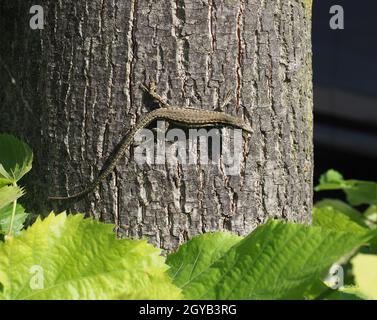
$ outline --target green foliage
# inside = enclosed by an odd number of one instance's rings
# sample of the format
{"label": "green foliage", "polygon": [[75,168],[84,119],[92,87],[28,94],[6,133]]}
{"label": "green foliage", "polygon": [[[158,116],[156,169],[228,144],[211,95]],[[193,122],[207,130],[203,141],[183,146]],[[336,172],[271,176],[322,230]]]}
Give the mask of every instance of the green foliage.
{"label": "green foliage", "polygon": [[11,185],[13,186],[4,186],[0,188],[0,209],[6,207],[11,203],[15,201],[23,195],[24,191],[20,187]]}
{"label": "green foliage", "polygon": [[11,237],[16,233],[20,231],[26,218],[25,211],[21,206],[17,205],[17,199],[21,197],[25,191],[16,184],[25,174],[31,170],[32,164],[33,154],[29,146],[11,135],[5,134],[0,134],[0,234],[4,234],[7,233],[7,237]]}
{"label": "green foliage", "polygon": [[325,300],[365,300],[369,299],[368,295],[367,295],[363,292],[358,287],[354,286],[345,286],[347,287],[343,287],[338,290],[334,290],[329,293],[324,299]]}
{"label": "green foliage", "polygon": [[357,233],[360,232],[365,232],[367,227],[362,224],[355,221],[351,219],[348,215],[343,212],[337,210],[333,207],[327,206],[329,207],[315,207],[313,210],[313,225],[333,229],[337,231],[341,231]]}
{"label": "green foliage", "polygon": [[[360,230],[371,230],[376,233],[377,226],[376,186],[377,184],[373,182],[354,180],[344,180],[342,176],[334,170],[330,170],[321,177],[319,186],[315,190],[327,190],[342,189],[346,193],[348,202],[353,205],[366,204],[371,204],[365,212],[361,212],[347,204],[341,201],[333,199],[323,200],[315,205],[313,219],[314,224],[319,225],[327,224],[341,228],[347,228],[356,232],[363,232]],[[349,283],[342,290],[338,290],[327,295],[326,298],[331,299],[377,299],[377,235],[368,240],[367,246],[358,251],[354,250],[350,262],[345,261],[344,265],[351,273],[347,280]]]}
{"label": "green foliage", "polygon": [[[374,233],[365,230],[355,233],[353,229],[338,231],[331,229],[316,227],[311,227],[278,221],[270,221],[260,226],[247,237],[237,242],[227,250],[222,249],[214,255],[212,251],[219,247],[217,242],[211,241],[207,242],[208,236],[201,236],[183,245],[180,250],[168,257],[167,262],[171,267],[170,273],[173,277],[174,283],[182,288],[184,296],[189,299],[303,299],[306,289],[323,276],[333,263],[352,250],[372,238]],[[206,255],[213,255],[216,259],[206,259]],[[214,236],[221,240],[220,235]]]}
{"label": "green foliage", "polygon": [[[8,206],[1,209],[0,210],[0,234],[4,235],[8,232],[10,227],[13,209],[13,204],[9,204]],[[25,221],[27,217],[27,213],[25,213],[25,209],[20,204],[16,204],[14,222],[12,228],[12,232],[13,234],[17,234],[21,231],[24,226]]]}
{"label": "green foliage", "polygon": [[32,167],[33,154],[29,146],[19,140],[13,136],[6,134],[0,134],[0,187],[4,185],[13,184],[20,180]]}
{"label": "green foliage", "polygon": [[344,180],[343,176],[338,172],[334,170],[330,170],[320,177],[320,183],[315,189],[315,191],[332,190],[343,190],[347,196],[347,200],[350,204],[355,206],[363,204],[377,205],[377,183],[375,182],[356,180]]}
{"label": "green foliage", "polygon": [[377,226],[377,205],[370,205],[364,213],[365,220],[367,225],[372,228],[374,227],[375,229]]}
{"label": "green foliage", "polygon": [[189,286],[193,279],[198,277],[214,263],[223,257],[234,245],[242,240],[242,238],[225,232],[219,232],[215,233],[207,233],[194,238],[180,247],[178,252],[168,255],[167,260],[167,264],[171,266],[169,273],[172,277],[176,285],[185,290]]}
{"label": "green foliage", "polygon": [[351,221],[362,227],[366,228],[368,226],[365,220],[362,216],[360,212],[346,203],[340,200],[334,199],[326,199],[321,201],[320,201],[315,204],[315,209],[314,213],[314,217],[315,219],[316,212],[321,211],[317,209],[321,209],[330,208],[339,213],[339,212],[346,216],[342,218],[344,219],[348,218]]}
{"label": "green foliage", "polygon": [[[29,147],[12,136],[0,134],[0,234],[6,234],[4,241],[0,242],[0,299],[236,299],[301,299],[352,300],[376,298],[377,242],[377,188],[375,182],[344,179],[340,173],[330,170],[322,176],[316,190],[344,190],[349,204],[335,199],[319,201],[313,211],[313,227],[272,220],[258,227],[246,237],[240,237],[224,232],[209,233],[198,236],[185,243],[175,252],[163,258],[160,251],[142,240],[117,239],[113,231],[114,226],[87,219],[82,215],[51,214],[43,220],[39,219],[26,230],[22,230],[27,215],[23,207],[17,202],[24,192],[16,183],[31,169],[33,156]],[[347,273],[344,286],[336,290],[330,289],[325,277],[333,263],[342,263]],[[369,204],[369,208],[363,213],[350,205]]]}
{"label": "green foliage", "polygon": [[[4,299],[108,299],[115,298],[120,295],[131,296],[141,292],[143,298],[157,297],[148,291],[149,287],[153,287],[155,292],[161,289],[168,290],[168,297],[175,298],[179,297],[179,289],[173,286],[165,273],[167,269],[159,250],[143,241],[131,240],[117,240],[113,231],[113,226],[100,223],[90,219],[84,219],[83,215],[68,216],[64,213],[57,216],[50,214],[43,222],[39,219],[27,230],[22,232],[19,236],[0,244],[0,282],[3,287],[0,297]],[[37,274],[32,274],[35,269]],[[35,279],[39,276],[39,282]]]}

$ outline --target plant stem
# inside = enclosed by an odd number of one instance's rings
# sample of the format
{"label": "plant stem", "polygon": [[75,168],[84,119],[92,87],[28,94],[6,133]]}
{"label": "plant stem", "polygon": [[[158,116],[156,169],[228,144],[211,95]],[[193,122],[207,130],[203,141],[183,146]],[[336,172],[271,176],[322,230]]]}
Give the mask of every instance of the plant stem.
{"label": "plant stem", "polygon": [[[8,235],[6,236],[11,237],[12,237],[13,232],[13,228],[15,216],[17,203],[17,199],[13,201],[13,206],[12,213]],[[13,183],[14,186],[17,187],[17,183]]]}

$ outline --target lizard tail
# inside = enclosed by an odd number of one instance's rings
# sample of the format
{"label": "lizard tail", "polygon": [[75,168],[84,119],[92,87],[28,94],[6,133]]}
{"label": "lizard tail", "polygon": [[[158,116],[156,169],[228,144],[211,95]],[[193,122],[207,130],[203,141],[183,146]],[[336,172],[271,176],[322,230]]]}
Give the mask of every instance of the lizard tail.
{"label": "lizard tail", "polygon": [[48,200],[72,200],[80,198],[86,195],[95,189],[100,183],[102,181],[113,171],[117,162],[122,156],[125,152],[125,148],[119,150],[117,154],[116,153],[115,158],[108,168],[107,168],[99,175],[97,179],[90,184],[87,188],[82,191],[70,196],[50,196],[49,195]]}
{"label": "lizard tail", "polygon": [[[137,127],[131,131],[131,132],[121,144],[113,159],[109,165],[87,188],[82,191],[70,196],[49,196],[48,199],[53,201],[56,200],[72,200],[80,198],[86,195],[95,189],[103,180],[107,178],[114,169],[119,159],[123,157],[127,150],[133,140],[136,133],[139,129],[139,127]],[[145,121],[147,124],[154,119],[147,118],[147,121]]]}
{"label": "lizard tail", "polygon": [[91,192],[91,191],[95,189],[96,186],[91,186],[86,189],[80,192],[70,196],[50,196],[49,195],[48,200],[54,201],[59,200],[71,200],[83,197],[84,196]]}

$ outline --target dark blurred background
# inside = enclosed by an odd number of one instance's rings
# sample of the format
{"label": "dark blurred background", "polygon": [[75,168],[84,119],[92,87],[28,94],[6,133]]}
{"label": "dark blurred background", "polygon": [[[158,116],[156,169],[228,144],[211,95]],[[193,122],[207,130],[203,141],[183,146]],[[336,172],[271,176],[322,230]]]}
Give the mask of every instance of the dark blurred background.
{"label": "dark blurred background", "polygon": [[[337,169],[347,178],[377,181],[377,0],[341,0],[337,1],[321,0],[314,0],[313,7],[313,67],[314,77],[315,167],[314,182],[317,183],[320,174],[330,168]],[[344,30],[331,30],[329,23],[331,18],[330,9],[332,5],[341,5],[344,10]]]}

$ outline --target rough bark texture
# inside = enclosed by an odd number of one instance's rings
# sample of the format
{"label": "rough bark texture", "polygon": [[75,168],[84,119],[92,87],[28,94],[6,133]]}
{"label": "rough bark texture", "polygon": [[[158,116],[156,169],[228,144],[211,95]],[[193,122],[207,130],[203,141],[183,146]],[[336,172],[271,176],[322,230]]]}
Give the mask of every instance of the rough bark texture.
{"label": "rough bark texture", "polygon": [[35,153],[34,171],[27,181],[29,210],[45,212],[55,206],[56,210],[66,209],[67,203],[53,204],[44,201],[48,194],[65,194],[77,191],[97,176],[104,162],[127,132],[149,108],[137,83],[156,79],[160,94],[176,105],[207,109],[217,108],[228,89],[234,90],[235,99],[226,111],[252,122],[254,132],[245,151],[242,175],[225,177],[220,166],[158,165],[139,167],[132,158],[122,160],[113,174],[98,190],[81,201],[68,205],[71,211],[85,212],[108,222],[117,223],[119,234],[137,238],[146,237],[153,243],[168,250],[199,233],[217,230],[228,230],[245,235],[270,216],[305,223],[310,222],[312,203],[312,102],[310,1],[302,0],[210,0],[206,1],[186,0],[135,0],[39,1],[45,10],[45,30],[31,31],[29,24],[31,1],[2,0],[0,6],[2,38],[0,50],[1,64],[0,118],[1,130],[17,134],[31,144]]}

